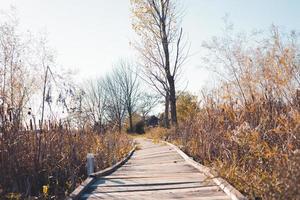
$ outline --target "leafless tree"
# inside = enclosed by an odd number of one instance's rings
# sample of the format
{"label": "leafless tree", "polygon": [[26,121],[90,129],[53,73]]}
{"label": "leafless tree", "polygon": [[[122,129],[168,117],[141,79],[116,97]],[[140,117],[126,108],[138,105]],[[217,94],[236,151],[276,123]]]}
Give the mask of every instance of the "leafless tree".
{"label": "leafless tree", "polygon": [[90,122],[91,121],[94,127],[98,132],[102,132],[103,130],[105,110],[106,99],[107,100],[105,91],[100,79],[98,79],[94,81],[89,81],[84,88],[85,88],[86,94],[84,100],[84,111],[87,115]]}
{"label": "leafless tree", "polygon": [[129,122],[129,131],[133,133],[133,115],[136,111],[137,110],[137,106],[140,95],[140,91],[138,79],[137,71],[133,64],[125,60],[120,60],[118,64],[115,67],[113,72],[116,77],[117,84],[119,84],[124,98],[123,101],[125,107],[127,111]]}
{"label": "leafless tree", "polygon": [[107,100],[105,105],[106,109],[106,117],[107,121],[111,123],[114,127],[118,127],[117,128],[120,133],[122,130],[122,124],[123,124],[126,113],[126,108],[124,102],[124,95],[123,90],[121,86],[118,81],[118,77],[115,73],[111,73],[106,75],[106,76],[102,81],[103,86]]}
{"label": "leafless tree", "polygon": [[140,99],[139,108],[140,112],[144,120],[145,120],[148,115],[157,105],[160,99],[160,97],[159,96],[144,92],[144,94],[143,92]]}
{"label": "leafless tree", "polygon": [[24,108],[29,98],[28,94],[32,88],[33,75],[30,73],[29,68],[30,66],[26,62],[28,58],[29,50],[29,39],[23,35],[18,31],[18,20],[17,20],[14,12],[8,13],[3,17],[8,19],[0,24],[0,76],[1,84],[0,88],[1,106],[1,123],[4,123],[8,121],[16,128],[19,128],[21,121],[22,121]]}
{"label": "leafless tree", "polygon": [[169,119],[170,97],[169,88],[167,80],[162,74],[156,72],[151,68],[147,67],[143,67],[141,71],[142,72],[142,76],[140,76],[143,80],[155,90],[162,96],[164,97],[164,105],[165,109],[164,110],[163,121],[164,127],[169,128]]}
{"label": "leafless tree", "polygon": [[186,45],[183,41],[183,31],[180,26],[180,22],[182,17],[182,12],[178,10],[179,6],[178,1],[164,0],[132,0],[133,27],[139,36],[141,42],[134,45],[140,54],[148,77],[152,77],[150,81],[157,88],[163,88],[166,100],[166,111],[168,108],[167,102],[170,101],[171,117],[172,124],[177,125],[176,102],[176,89],[175,85],[176,79],[180,73],[180,69],[187,57]]}

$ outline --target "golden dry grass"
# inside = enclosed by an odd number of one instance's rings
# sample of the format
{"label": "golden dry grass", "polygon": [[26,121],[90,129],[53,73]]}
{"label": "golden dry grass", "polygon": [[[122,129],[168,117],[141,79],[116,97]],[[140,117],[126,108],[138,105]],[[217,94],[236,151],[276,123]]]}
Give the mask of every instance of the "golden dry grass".
{"label": "golden dry grass", "polygon": [[84,133],[75,131],[55,130],[47,131],[40,135],[33,132],[6,132],[1,136],[0,145],[0,196],[5,199],[22,199],[26,197],[33,196],[40,198],[44,198],[42,191],[43,186],[47,186],[48,190],[48,196],[57,199],[61,198],[73,190],[80,183],[86,178],[86,157],[87,153],[94,153],[95,157],[96,171],[103,169],[115,163],[128,153],[132,147],[132,141],[128,138],[126,134],[114,133],[108,133],[101,135],[90,132]]}

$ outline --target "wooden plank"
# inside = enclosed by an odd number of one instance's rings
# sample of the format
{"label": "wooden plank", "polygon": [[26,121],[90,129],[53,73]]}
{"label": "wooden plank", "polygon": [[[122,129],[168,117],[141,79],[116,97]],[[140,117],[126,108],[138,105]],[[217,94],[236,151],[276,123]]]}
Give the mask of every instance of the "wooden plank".
{"label": "wooden plank", "polygon": [[146,166],[151,165],[149,166],[154,165],[160,165],[160,167],[168,166],[169,165],[173,163],[181,164],[186,163],[184,160],[180,159],[176,160],[175,158],[175,160],[171,160],[171,162],[167,160],[162,161],[158,162],[145,163],[141,162],[129,162],[124,165],[125,166]]}
{"label": "wooden plank", "polygon": [[205,181],[200,181],[197,179],[193,179],[193,180],[182,178],[184,179],[175,179],[166,181],[164,180],[160,180],[158,178],[154,179],[148,179],[146,183],[145,180],[139,179],[125,179],[121,181],[113,179],[108,180],[102,179],[98,180],[91,185],[90,187],[125,187],[143,187],[147,186],[150,187],[154,187],[162,185],[163,186],[182,185],[196,184],[201,186],[214,185],[213,182]]}
{"label": "wooden plank", "polygon": [[217,186],[209,186],[207,187],[189,188],[185,188],[170,190],[171,189],[165,190],[161,190],[135,191],[131,192],[129,191],[125,192],[111,193],[106,193],[96,192],[83,195],[83,199],[93,199],[91,198],[97,199],[95,198],[102,199],[148,199],[146,200],[153,199],[229,199],[229,197],[224,194]]}
{"label": "wooden plank", "polygon": [[155,174],[147,175],[149,174],[135,175],[131,175],[123,174],[125,175],[120,175],[110,174],[112,175],[102,177],[101,179],[152,179],[161,178],[166,181],[170,179],[178,179],[182,178],[191,179],[198,179],[200,178],[202,180],[206,178],[207,179],[208,179],[207,177],[200,173],[182,173],[178,174]]}
{"label": "wooden plank", "polygon": [[[151,191],[172,190],[191,189],[195,188],[198,189],[205,186],[199,183],[191,182],[182,182],[181,184],[179,183],[173,183],[175,184],[170,183],[166,184],[167,183],[154,185],[148,184],[133,184],[123,185],[109,186],[103,185],[105,186],[96,185],[88,187],[94,191],[91,193],[112,193],[131,192],[140,192]],[[209,186],[217,186],[215,185],[206,185]]]}
{"label": "wooden plank", "polygon": [[226,200],[230,198],[212,179],[188,163],[185,158],[172,147],[162,143],[154,143],[149,140],[143,139],[137,139],[140,150],[137,150],[125,164],[111,174],[99,178],[90,185],[86,193],[82,195],[81,199],[136,199],[140,200],[159,199],[167,199],[214,200]]}

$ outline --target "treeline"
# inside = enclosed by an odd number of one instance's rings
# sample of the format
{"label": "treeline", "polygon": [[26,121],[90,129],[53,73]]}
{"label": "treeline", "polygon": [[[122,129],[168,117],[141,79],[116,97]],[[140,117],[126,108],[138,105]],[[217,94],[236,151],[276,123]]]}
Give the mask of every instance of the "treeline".
{"label": "treeline", "polygon": [[76,99],[79,99],[76,108],[76,124],[80,125],[82,129],[86,128],[95,130],[100,133],[110,130],[121,132],[124,130],[130,133],[144,133],[144,128],[145,122],[149,117],[149,115],[153,108],[159,103],[160,97],[151,93],[151,91],[145,91],[138,73],[139,69],[136,64],[123,59],[118,61],[112,68],[112,71],[104,76],[96,79],[88,81],[80,87],[77,93]]}

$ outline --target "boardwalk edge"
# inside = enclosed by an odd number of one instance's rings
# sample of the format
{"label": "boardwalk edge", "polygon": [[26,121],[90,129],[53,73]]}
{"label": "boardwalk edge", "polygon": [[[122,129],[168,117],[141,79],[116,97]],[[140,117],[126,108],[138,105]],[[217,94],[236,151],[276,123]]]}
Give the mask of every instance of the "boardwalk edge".
{"label": "boardwalk edge", "polygon": [[114,172],[115,171],[127,162],[133,154],[137,147],[136,144],[133,148],[123,159],[112,166],[100,171],[96,172],[92,174],[81,183],[65,200],[78,200],[82,194],[86,191],[89,186],[93,184],[96,180],[98,178],[102,176],[108,175]]}
{"label": "boardwalk edge", "polygon": [[188,163],[197,169],[202,172],[213,180],[232,200],[247,200],[247,198],[243,195],[236,189],[225,180],[219,177],[217,177],[214,175],[212,174],[216,174],[211,169],[195,161],[181,150],[175,145],[170,143],[166,141],[161,141],[164,143],[174,148]]}

